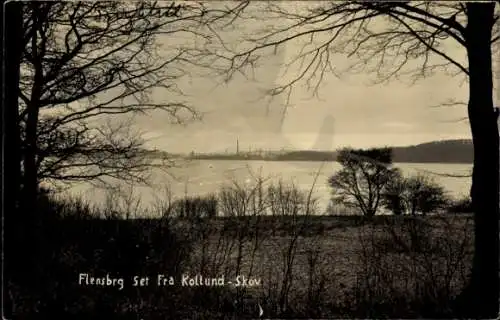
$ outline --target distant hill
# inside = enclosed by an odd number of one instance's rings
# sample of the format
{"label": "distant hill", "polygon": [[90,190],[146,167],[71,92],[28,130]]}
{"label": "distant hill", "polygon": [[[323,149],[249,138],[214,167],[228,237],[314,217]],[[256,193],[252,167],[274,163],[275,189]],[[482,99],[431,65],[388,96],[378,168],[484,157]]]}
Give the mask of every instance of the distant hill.
{"label": "distant hill", "polygon": [[[393,162],[420,163],[473,163],[473,149],[472,140],[443,140],[441,141],[434,141],[411,146],[399,147],[393,147]],[[273,160],[282,161],[336,161],[337,153],[328,151],[305,151],[291,151],[275,156]]]}
{"label": "distant hill", "polygon": [[436,141],[405,147],[393,147],[393,162],[407,162],[428,163],[432,162],[445,163],[473,163],[473,147],[472,140],[448,140]]}

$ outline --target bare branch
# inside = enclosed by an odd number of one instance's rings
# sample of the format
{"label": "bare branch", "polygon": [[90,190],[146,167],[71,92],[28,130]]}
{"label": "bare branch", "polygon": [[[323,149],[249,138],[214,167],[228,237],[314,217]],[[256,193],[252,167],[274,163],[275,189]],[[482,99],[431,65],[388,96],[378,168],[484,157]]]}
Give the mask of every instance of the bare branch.
{"label": "bare branch", "polygon": [[[210,68],[199,56],[205,56],[209,61],[209,52],[193,47],[192,38],[197,37],[209,42],[216,30],[208,25],[224,17],[228,11],[234,14],[243,7],[239,4],[231,5],[222,10],[215,8],[206,8],[203,4],[191,3],[180,4],[156,2],[64,2],[60,3],[43,2],[25,6],[23,10],[24,18],[24,49],[21,62],[20,103],[19,125],[21,130],[23,149],[35,143],[36,155],[23,154],[24,159],[35,157],[39,180],[82,181],[111,177],[146,182],[148,171],[154,167],[164,168],[173,164],[169,161],[162,163],[152,162],[148,152],[144,150],[141,134],[130,134],[131,122],[117,127],[88,125],[95,119],[104,120],[107,116],[146,113],[152,110],[164,110],[175,123],[184,123],[187,119],[184,114],[189,114],[191,119],[200,119],[195,107],[181,100],[183,94],[176,85],[177,80],[190,75],[191,67]],[[155,90],[163,90],[169,98],[166,102],[151,101],[150,94]],[[190,36],[187,42],[181,36]],[[30,128],[31,135],[24,134]]]}
{"label": "bare branch", "polygon": [[[347,72],[370,72],[376,75],[376,83],[385,82],[408,75],[414,82],[437,71],[443,71],[452,76],[460,74],[467,76],[468,70],[464,62],[447,54],[443,46],[451,41],[460,46],[465,47],[465,7],[457,3],[427,2],[365,2],[350,1],[342,2],[301,3],[298,7],[270,2],[264,10],[259,10],[260,16],[251,17],[256,22],[273,19],[277,22],[253,33],[258,35],[247,37],[245,45],[240,45],[245,49],[218,54],[219,62],[226,61],[226,67],[220,70],[228,82],[236,72],[242,72],[249,67],[253,67],[266,49],[276,48],[291,43],[302,46],[295,55],[291,57],[284,67],[289,71],[293,68],[300,70],[293,79],[277,86],[267,93],[273,95],[287,93],[302,80],[316,95],[320,84],[329,73],[338,77]],[[342,70],[332,62],[334,54],[341,54],[355,59],[349,67]],[[418,62],[418,67],[412,67],[410,63]]]}

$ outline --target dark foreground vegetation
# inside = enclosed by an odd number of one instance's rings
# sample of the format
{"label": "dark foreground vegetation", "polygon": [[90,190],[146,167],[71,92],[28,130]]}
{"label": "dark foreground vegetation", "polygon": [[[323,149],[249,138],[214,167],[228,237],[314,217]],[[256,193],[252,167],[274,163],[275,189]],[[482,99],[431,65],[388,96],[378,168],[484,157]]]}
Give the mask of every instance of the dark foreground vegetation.
{"label": "dark foreground vegetation", "polygon": [[[44,196],[39,199],[39,213],[45,217],[43,224],[43,245],[36,268],[40,276],[37,282],[26,282],[23,273],[16,274],[5,288],[11,303],[7,314],[11,319],[41,318],[63,316],[85,319],[232,319],[257,318],[261,305],[265,317],[296,318],[443,318],[460,317],[463,303],[455,301],[468,279],[473,250],[472,221],[470,214],[427,216],[315,216],[314,199],[292,188],[270,189],[263,193],[228,189],[218,195],[170,202],[157,206],[156,219],[128,219],[130,212],[94,208],[81,200],[65,200]],[[242,275],[250,279],[260,279],[260,284],[245,288],[228,285],[216,287],[182,286],[180,280],[183,274],[231,278]],[[78,284],[80,272],[96,277],[124,278],[124,287]],[[157,286],[158,274],[175,277],[175,285]],[[216,199],[222,216],[207,217],[206,211]],[[134,276],[149,277],[149,284],[142,287],[133,286]],[[268,216],[259,215],[263,207],[271,208]]]}

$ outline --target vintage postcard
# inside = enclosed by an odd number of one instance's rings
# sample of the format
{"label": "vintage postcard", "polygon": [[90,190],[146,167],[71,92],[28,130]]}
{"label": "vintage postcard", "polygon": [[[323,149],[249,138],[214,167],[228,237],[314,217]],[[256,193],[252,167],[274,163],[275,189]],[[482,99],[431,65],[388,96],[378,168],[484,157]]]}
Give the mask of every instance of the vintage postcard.
{"label": "vintage postcard", "polygon": [[75,1],[71,2],[9,1],[3,3],[3,209],[4,223],[3,314],[6,319],[47,318],[57,315],[93,319],[201,319],[494,318],[498,313],[498,252],[499,156],[498,117],[500,70],[498,4],[491,2],[239,1]]}

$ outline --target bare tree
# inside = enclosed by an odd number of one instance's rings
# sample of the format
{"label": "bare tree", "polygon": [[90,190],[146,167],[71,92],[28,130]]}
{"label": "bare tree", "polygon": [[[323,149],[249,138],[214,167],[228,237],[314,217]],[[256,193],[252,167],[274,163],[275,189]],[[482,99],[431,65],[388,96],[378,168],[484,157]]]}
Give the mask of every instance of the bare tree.
{"label": "bare tree", "polygon": [[362,214],[368,217],[374,216],[377,212],[382,201],[383,192],[385,188],[391,180],[395,172],[390,166],[392,163],[392,150],[388,148],[380,149],[360,150],[344,149],[340,151],[337,160],[342,166],[342,169],[337,172],[328,179],[328,183],[332,189],[332,202],[342,204],[348,207],[354,207],[360,209]]}
{"label": "bare tree", "polygon": [[[17,204],[18,196],[16,191],[20,180],[19,171],[20,162],[19,155],[19,129],[15,120],[18,118],[18,107],[17,98],[19,90],[17,84],[19,80],[20,53],[23,48],[16,41],[22,32],[22,8],[20,4],[14,3],[2,4],[2,20],[2,37],[5,46],[1,53],[2,57],[2,117],[4,121],[2,124],[3,129],[2,134],[2,152],[3,156],[2,177],[2,192],[6,190],[6,182],[10,182],[14,186],[10,197],[2,198],[8,202],[3,202],[5,211],[10,213],[14,211]],[[10,153],[8,158],[5,154]]]}
{"label": "bare tree", "polygon": [[[19,126],[21,132],[23,185],[27,195],[35,194],[39,181],[93,181],[108,177],[146,182],[148,169],[154,165],[145,149],[140,132],[133,132],[131,122],[116,123],[117,116],[142,114],[152,110],[164,110],[175,123],[199,117],[194,107],[186,102],[176,83],[182,78],[191,76],[193,66],[204,67],[201,58],[208,52],[195,45],[195,37],[207,40],[210,32],[206,27],[219,13],[198,3],[138,2],[28,2],[23,7],[23,36],[20,40],[23,48],[21,59]],[[161,93],[167,100],[159,102],[150,99],[153,92]]]}
{"label": "bare tree", "polygon": [[[3,45],[3,49],[1,53],[2,59],[2,124],[2,201],[4,217],[2,224],[4,232],[4,239],[8,239],[4,248],[4,256],[7,261],[4,266],[5,284],[5,288],[8,288],[17,271],[22,275],[33,262],[32,257],[26,254],[25,242],[19,240],[23,239],[22,229],[18,228],[19,215],[17,215],[16,207],[19,199],[18,186],[20,180],[19,138],[19,129],[16,122],[18,115],[18,106],[17,99],[18,95],[19,65],[19,59],[21,48],[17,41],[22,31],[22,19],[21,4],[14,2],[7,3],[3,0],[1,11],[1,25]],[[3,296],[4,313],[8,314],[13,312],[14,298],[10,293]]]}
{"label": "bare tree", "polygon": [[[332,73],[340,76],[344,72],[373,72],[381,83],[409,74],[415,81],[438,72],[456,76],[462,76],[469,87],[468,115],[474,147],[474,162],[471,193],[475,223],[475,252],[470,287],[464,291],[464,297],[468,297],[473,317],[491,317],[497,315],[499,286],[498,273],[499,160],[499,139],[496,113],[493,108],[492,45],[498,41],[500,35],[492,29],[498,17],[495,12],[496,2],[481,3],[443,2],[388,2],[346,1],[342,2],[307,2],[291,5],[284,5],[280,2],[258,3],[263,7],[256,16],[244,7],[233,13],[234,17],[256,21],[277,21],[272,27],[267,22],[261,33],[257,32],[237,49],[218,56],[228,64],[221,69],[228,80],[235,74],[255,65],[266,49],[272,48],[276,49],[288,43],[303,44],[302,48],[288,61],[287,66],[298,65],[299,72],[270,91],[271,95],[290,94],[294,86],[304,82],[315,92],[327,74]],[[334,54],[347,55],[357,61],[346,70],[338,70],[331,60]],[[451,45],[462,49],[462,59],[448,51],[446,45]]]}
{"label": "bare tree", "polygon": [[[16,95],[8,103],[5,123],[14,124],[8,130],[8,137],[13,151],[9,156],[9,176],[17,182],[11,190],[19,194],[19,208],[9,206],[9,230],[15,231],[17,226],[23,232],[18,242],[26,244],[25,250],[16,248],[20,255],[31,258],[31,262],[24,263],[18,258],[15,265],[31,269],[38,268],[36,262],[43,256],[42,215],[35,207],[40,181],[98,181],[110,177],[137,182],[146,182],[149,169],[156,165],[163,167],[171,162],[154,162],[145,150],[140,131],[136,133],[130,123],[120,119],[159,109],[169,114],[175,123],[198,117],[194,107],[188,104],[176,84],[182,78],[190,75],[191,67],[207,68],[202,58],[209,54],[197,40],[209,41],[212,31],[207,27],[216,17],[226,15],[224,11],[207,8],[201,3],[147,2],[50,2],[34,1],[19,3],[18,12],[12,11],[13,33],[8,35],[15,38],[13,50],[8,52],[9,85],[16,86],[8,93]],[[166,97],[165,101],[152,101],[151,95],[155,91]],[[32,276],[26,282],[35,282],[37,272],[24,272]],[[15,30],[17,16],[19,29]]]}

